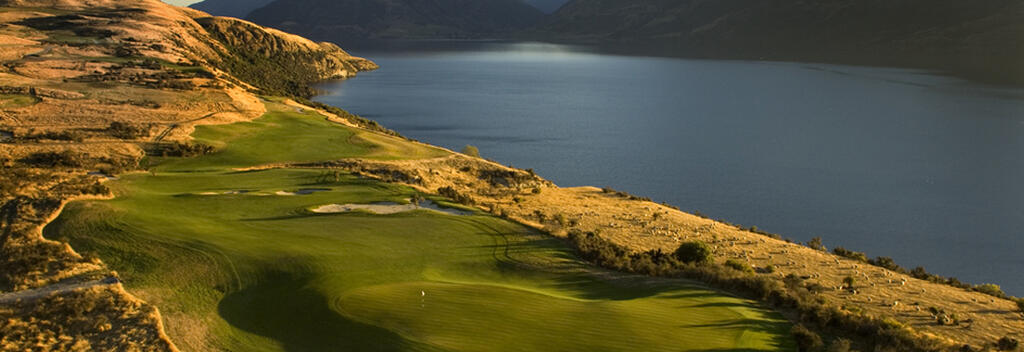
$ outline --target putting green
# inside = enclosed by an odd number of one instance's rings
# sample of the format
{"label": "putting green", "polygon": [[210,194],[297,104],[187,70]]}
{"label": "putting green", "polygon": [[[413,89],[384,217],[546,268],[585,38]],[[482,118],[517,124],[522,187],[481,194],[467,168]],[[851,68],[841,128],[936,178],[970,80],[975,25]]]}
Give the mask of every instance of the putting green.
{"label": "putting green", "polygon": [[[657,279],[614,273],[594,268],[578,259],[563,241],[482,213],[460,216],[424,210],[385,215],[362,212],[315,214],[308,209],[325,204],[403,202],[415,192],[409,188],[343,175],[337,179],[314,169],[281,169],[241,172],[229,168],[269,162],[350,156],[393,158],[408,146],[386,146],[370,137],[347,143],[362,133],[344,127],[319,125],[317,115],[278,111],[250,123],[200,128],[195,135],[223,147],[218,153],[193,159],[167,159],[150,174],[131,174],[109,184],[119,197],[108,201],[82,201],[69,204],[61,216],[44,230],[48,238],[64,238],[80,251],[93,252],[120,273],[129,289],[161,308],[170,337],[185,350],[288,351],[371,350],[575,351],[794,350],[786,321],[773,312],[684,280]],[[303,151],[261,145],[268,136],[291,139],[275,143],[297,146],[332,146]],[[302,189],[318,190],[302,195],[280,195],[276,192]],[[435,151],[424,148],[418,156],[432,156]],[[284,132],[311,128],[307,133]],[[261,151],[243,150],[244,145]]]}

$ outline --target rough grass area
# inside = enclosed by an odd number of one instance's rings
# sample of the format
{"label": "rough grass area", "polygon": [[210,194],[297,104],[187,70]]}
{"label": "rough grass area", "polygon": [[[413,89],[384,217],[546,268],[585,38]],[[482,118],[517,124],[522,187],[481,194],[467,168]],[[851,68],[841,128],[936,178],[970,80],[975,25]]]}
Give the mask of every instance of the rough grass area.
{"label": "rough grass area", "polygon": [[39,102],[40,100],[35,97],[27,95],[9,94],[0,94],[0,109],[12,109],[30,106]]}
{"label": "rough grass area", "polygon": [[[128,289],[161,309],[171,338],[186,350],[305,351],[342,350],[518,350],[577,351],[618,350],[659,351],[700,350],[794,350],[787,321],[749,301],[727,296],[689,281],[651,278],[603,271],[581,261],[561,240],[485,214],[454,216],[421,210],[382,216],[361,212],[316,215],[307,209],[333,203],[403,202],[414,194],[410,188],[311,169],[236,171],[231,168],[286,161],[309,161],[350,157],[398,158],[443,155],[440,151],[389,137],[361,138],[361,131],[329,123],[313,114],[278,109],[253,122],[197,128],[196,139],[220,147],[219,152],[193,159],[166,159],[151,173],[130,174],[108,184],[118,196],[115,200],[73,202],[44,232],[48,238],[68,240],[76,250],[95,253],[122,276]],[[273,193],[313,188],[326,190],[300,195],[277,195]]]}

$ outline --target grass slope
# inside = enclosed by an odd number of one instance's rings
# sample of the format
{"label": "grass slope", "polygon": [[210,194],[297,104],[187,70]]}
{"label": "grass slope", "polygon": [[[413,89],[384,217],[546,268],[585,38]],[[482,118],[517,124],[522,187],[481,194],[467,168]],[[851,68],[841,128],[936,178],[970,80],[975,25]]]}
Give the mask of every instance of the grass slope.
{"label": "grass slope", "polygon": [[[747,301],[723,295],[688,281],[656,279],[601,271],[581,262],[562,241],[486,214],[454,216],[424,210],[388,215],[364,213],[314,214],[308,208],[330,203],[402,202],[415,192],[409,188],[352,177],[323,177],[323,170],[283,169],[241,172],[226,168],[278,161],[314,160],[350,156],[399,157],[386,151],[405,150],[410,146],[383,146],[358,137],[361,132],[323,122],[318,116],[279,109],[254,122],[198,128],[196,138],[225,147],[218,153],[193,159],[167,159],[150,174],[131,174],[109,184],[119,196],[115,200],[73,202],[45,231],[46,237],[66,239],[77,249],[94,253],[120,273],[130,289],[162,309],[171,337],[185,350],[306,351],[341,350],[545,350],[549,351],[662,350],[793,350],[787,323],[780,317]],[[287,196],[274,193],[308,188],[327,189],[312,194]],[[433,150],[420,150],[418,155],[432,155]]]}
{"label": "grass slope", "polygon": [[179,161],[157,168],[162,171],[203,170],[214,170],[230,168],[241,168],[281,162],[311,162],[356,157],[379,159],[414,159],[447,156],[447,151],[394,137],[376,134],[327,121],[323,116],[311,110],[302,110],[276,102],[267,102],[268,113],[255,121],[230,124],[198,126],[193,136],[197,142],[209,144],[218,148],[218,152],[204,157]]}

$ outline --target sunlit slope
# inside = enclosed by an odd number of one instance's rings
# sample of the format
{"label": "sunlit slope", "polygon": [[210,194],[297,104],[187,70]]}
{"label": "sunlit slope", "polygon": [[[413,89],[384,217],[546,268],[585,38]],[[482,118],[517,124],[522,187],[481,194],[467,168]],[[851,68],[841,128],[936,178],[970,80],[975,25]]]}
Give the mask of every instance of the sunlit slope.
{"label": "sunlit slope", "polygon": [[218,148],[218,152],[201,158],[179,160],[157,168],[157,170],[209,170],[231,168],[243,168],[275,163],[296,163],[322,161],[356,157],[379,159],[414,159],[444,156],[450,153],[445,150],[395,137],[378,134],[328,121],[325,117],[311,110],[298,108],[274,102],[267,102],[268,113],[254,121],[220,125],[198,126],[193,136],[197,142],[209,144]]}
{"label": "sunlit slope", "polygon": [[[374,156],[397,158],[382,151],[399,150],[358,136],[365,132],[327,123],[314,114],[279,109],[254,122],[199,128],[195,135],[200,141],[222,145],[221,152],[193,159],[165,159],[155,172],[128,175],[109,183],[118,196],[115,200],[72,203],[45,232],[51,238],[66,237],[75,248],[96,254],[117,271],[130,289],[162,309],[170,337],[185,350],[306,351],[343,350],[500,350],[594,351],[609,350],[793,350],[787,323],[774,313],[683,280],[665,280],[604,272],[583,263],[560,240],[485,214],[458,216],[423,210],[387,215],[364,212],[317,214],[308,210],[319,205],[337,203],[405,202],[415,192],[408,188],[315,169],[279,169],[240,172],[231,168],[278,162]],[[305,189],[313,193],[294,195],[283,194]]]}

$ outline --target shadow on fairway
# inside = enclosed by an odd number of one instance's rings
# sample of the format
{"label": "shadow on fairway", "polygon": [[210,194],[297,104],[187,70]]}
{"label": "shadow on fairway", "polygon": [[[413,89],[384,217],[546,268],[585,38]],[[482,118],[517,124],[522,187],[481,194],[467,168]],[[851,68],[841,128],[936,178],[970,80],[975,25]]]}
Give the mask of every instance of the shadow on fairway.
{"label": "shadow on fairway", "polygon": [[312,274],[303,272],[287,272],[276,269],[266,269],[256,277],[256,283],[241,290],[227,294],[219,303],[218,312],[228,323],[242,330],[279,341],[285,351],[339,351],[343,350],[376,351],[423,351],[436,350],[428,346],[407,340],[389,330],[349,320],[329,308],[329,298],[309,286]]}

